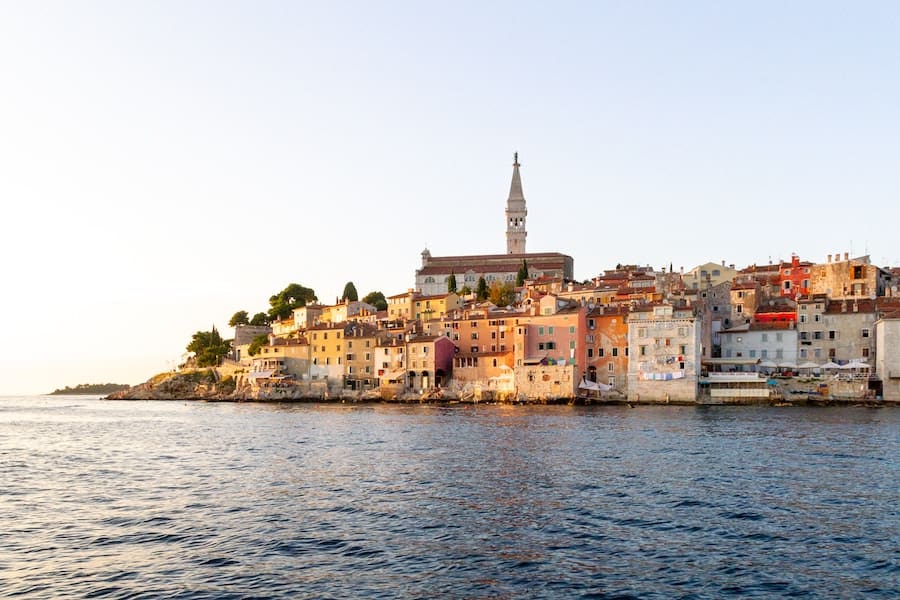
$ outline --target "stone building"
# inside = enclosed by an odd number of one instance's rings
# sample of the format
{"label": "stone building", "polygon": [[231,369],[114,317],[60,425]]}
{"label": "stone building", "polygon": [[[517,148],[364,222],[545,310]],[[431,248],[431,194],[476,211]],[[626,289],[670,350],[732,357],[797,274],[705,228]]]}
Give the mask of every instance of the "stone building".
{"label": "stone building", "polygon": [[631,311],[628,324],[629,355],[628,368],[628,399],[633,400],[645,400],[695,402],[701,366],[700,321],[689,306],[674,306],[670,304],[658,304],[637,307]]}
{"label": "stone building", "polygon": [[848,253],[844,253],[842,261],[839,254],[828,255],[826,263],[814,265],[811,269],[810,276],[810,294],[826,294],[830,299],[857,298],[872,298],[885,295],[886,290],[890,288],[892,281],[892,275],[890,271],[871,264],[869,256],[850,258]]}
{"label": "stone building", "polygon": [[586,366],[581,375],[589,381],[602,383],[611,386],[623,394],[627,392],[628,372],[628,317],[630,310],[628,306],[613,306],[609,307],[597,306],[588,312],[586,319],[587,328],[585,333],[586,355],[585,362]]}

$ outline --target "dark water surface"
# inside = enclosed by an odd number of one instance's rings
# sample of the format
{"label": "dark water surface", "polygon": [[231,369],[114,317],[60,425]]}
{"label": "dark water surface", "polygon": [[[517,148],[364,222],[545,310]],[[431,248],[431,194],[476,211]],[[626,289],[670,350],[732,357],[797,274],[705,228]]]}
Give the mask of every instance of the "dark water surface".
{"label": "dark water surface", "polygon": [[437,597],[460,598],[719,598],[723,597],[900,598],[900,410],[642,407],[634,408],[251,405],[166,402],[108,402],[84,397],[0,398],[0,596],[50,598]]}

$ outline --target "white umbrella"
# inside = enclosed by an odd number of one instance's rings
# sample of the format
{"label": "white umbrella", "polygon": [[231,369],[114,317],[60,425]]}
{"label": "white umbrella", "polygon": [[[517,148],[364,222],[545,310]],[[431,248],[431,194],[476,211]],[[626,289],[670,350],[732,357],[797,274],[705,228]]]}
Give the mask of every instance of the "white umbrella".
{"label": "white umbrella", "polygon": [[796,364],[790,361],[783,361],[785,362],[778,363],[778,367],[783,368],[794,369],[798,368]]}
{"label": "white umbrella", "polygon": [[832,361],[828,361],[830,362],[827,362],[820,367],[823,369],[838,369],[842,367],[836,363]]}
{"label": "white umbrella", "polygon": [[870,369],[870,366],[857,360],[854,360],[844,365],[839,368],[846,369],[866,369],[866,370]]}
{"label": "white umbrella", "polygon": [[800,364],[798,368],[805,369],[809,369],[818,368],[819,366],[818,364],[810,361],[808,361],[801,364]]}
{"label": "white umbrella", "polygon": [[775,368],[777,367],[776,363],[770,360],[765,360],[759,363],[760,368],[761,367],[768,368]]}

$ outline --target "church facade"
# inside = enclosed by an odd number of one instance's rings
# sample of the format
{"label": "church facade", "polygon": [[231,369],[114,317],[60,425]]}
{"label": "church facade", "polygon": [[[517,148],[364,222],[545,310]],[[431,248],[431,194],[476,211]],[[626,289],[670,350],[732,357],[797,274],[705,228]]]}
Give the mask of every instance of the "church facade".
{"label": "church facade", "polygon": [[474,290],[480,277],[484,277],[489,287],[495,281],[515,284],[517,273],[525,260],[531,279],[544,277],[570,280],[574,278],[574,262],[572,257],[561,253],[526,253],[527,230],[526,225],[527,210],[522,187],[517,152],[514,157],[512,181],[505,209],[507,254],[434,257],[427,248],[422,253],[422,265],[415,273],[415,289],[425,295],[435,295],[447,292],[448,280],[452,273],[455,277],[458,289],[465,287]]}

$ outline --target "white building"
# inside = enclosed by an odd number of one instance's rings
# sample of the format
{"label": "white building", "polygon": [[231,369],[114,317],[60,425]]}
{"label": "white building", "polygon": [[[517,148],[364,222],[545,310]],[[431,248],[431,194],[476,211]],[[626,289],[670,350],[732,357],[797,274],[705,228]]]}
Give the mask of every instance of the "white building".
{"label": "white building", "polygon": [[881,393],[883,399],[896,402],[900,400],[900,313],[893,313],[882,318],[874,323],[876,348],[875,373],[880,379],[882,388]]}
{"label": "white building", "polygon": [[632,309],[628,324],[628,399],[633,400],[649,400],[691,402],[697,401],[697,389],[701,365],[701,339],[700,322],[690,306],[676,307],[669,304],[660,304]]}
{"label": "white building", "polygon": [[[798,359],[798,333],[791,322],[777,322],[759,323],[755,322],[750,324],[744,324],[721,332],[722,354],[723,359],[757,359],[761,361],[771,361],[777,365],[796,368]],[[738,370],[749,370],[749,365],[737,366]],[[735,363],[739,365],[747,361],[742,360]]]}

